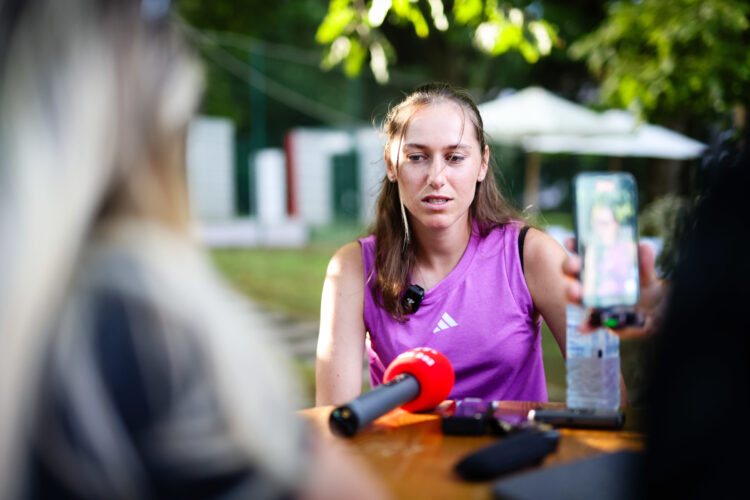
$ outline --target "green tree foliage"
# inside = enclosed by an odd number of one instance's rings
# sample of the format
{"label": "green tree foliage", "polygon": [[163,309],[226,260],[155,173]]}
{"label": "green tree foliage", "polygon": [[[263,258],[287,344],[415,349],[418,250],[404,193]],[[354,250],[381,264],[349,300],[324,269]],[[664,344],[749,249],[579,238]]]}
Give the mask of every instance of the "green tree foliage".
{"label": "green tree foliage", "polygon": [[[177,0],[175,6],[185,32],[203,59],[207,85],[201,110],[204,114],[231,117],[242,139],[252,138],[254,146],[264,142],[269,146],[281,146],[284,133],[294,126],[341,125],[369,123],[381,106],[400,95],[401,89],[413,87],[425,79],[422,75],[402,74],[393,70],[390,86],[378,85],[370,73],[363,73],[359,79],[347,79],[341,71],[323,71],[320,66],[324,48],[315,42],[315,34],[328,9],[328,0],[253,0],[229,1]],[[261,120],[265,123],[265,141],[256,141]]]}
{"label": "green tree foliage", "polygon": [[[319,21],[327,12],[324,0],[277,0],[271,3],[260,0],[244,0],[240,2],[188,0],[178,0],[175,9],[186,26],[186,34],[203,58],[207,82],[202,109],[202,113],[231,117],[241,133],[246,135],[251,127],[251,118],[254,111],[251,96],[253,92],[269,92],[268,87],[291,87],[290,82],[303,82],[292,89],[298,94],[306,94],[313,83],[308,73],[320,73],[318,69],[321,52],[313,40]],[[266,103],[268,136],[273,138],[272,145],[278,145],[282,131],[287,128],[287,122],[292,120],[302,124],[319,123],[307,114],[298,112],[296,108],[274,100]],[[332,95],[330,101],[335,102]]]}
{"label": "green tree foliage", "polygon": [[628,107],[643,117],[663,121],[668,117],[691,115],[707,118],[725,112],[734,104],[748,101],[750,97],[750,36],[748,16],[750,6],[743,0],[628,0],[613,3],[606,19],[600,27],[571,46],[570,53],[574,58],[585,59],[589,68],[601,81],[601,94],[605,103],[617,107]]}
{"label": "green tree foliage", "polygon": [[433,29],[448,34],[453,44],[471,43],[481,52],[495,56],[511,51],[518,51],[528,63],[534,63],[541,57],[549,54],[554,44],[558,42],[557,27],[533,14],[533,9],[522,9],[508,3],[495,0],[456,0],[450,4],[450,11],[446,12],[447,1],[439,0],[330,0],[328,12],[318,28],[316,40],[327,47],[323,62],[327,69],[341,64],[348,76],[359,75],[368,59],[373,74],[380,83],[389,81],[389,67],[396,59],[396,51],[389,38],[387,26],[407,26],[421,39],[427,38]]}

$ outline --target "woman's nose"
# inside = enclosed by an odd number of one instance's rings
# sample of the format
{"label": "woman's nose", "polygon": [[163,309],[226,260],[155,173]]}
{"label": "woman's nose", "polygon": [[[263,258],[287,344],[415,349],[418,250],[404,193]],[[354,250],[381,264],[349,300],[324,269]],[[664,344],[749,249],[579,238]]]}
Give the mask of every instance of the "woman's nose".
{"label": "woman's nose", "polygon": [[429,170],[429,176],[428,181],[431,186],[437,187],[442,186],[445,182],[445,176],[446,166],[440,157],[434,157],[430,165]]}

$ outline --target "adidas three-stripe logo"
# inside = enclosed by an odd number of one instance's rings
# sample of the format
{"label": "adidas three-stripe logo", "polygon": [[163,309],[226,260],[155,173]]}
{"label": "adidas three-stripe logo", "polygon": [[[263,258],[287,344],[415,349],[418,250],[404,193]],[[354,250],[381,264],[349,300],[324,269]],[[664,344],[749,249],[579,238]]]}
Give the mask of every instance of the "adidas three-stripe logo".
{"label": "adidas three-stripe logo", "polygon": [[438,325],[433,331],[434,334],[442,330],[445,330],[459,325],[457,323],[446,311],[442,316],[438,323]]}

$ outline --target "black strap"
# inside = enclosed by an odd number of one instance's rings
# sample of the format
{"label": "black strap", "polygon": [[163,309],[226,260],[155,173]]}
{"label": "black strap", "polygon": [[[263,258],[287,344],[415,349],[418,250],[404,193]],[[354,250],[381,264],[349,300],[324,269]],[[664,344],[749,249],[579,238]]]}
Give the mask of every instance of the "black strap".
{"label": "black strap", "polygon": [[521,265],[522,269],[522,273],[524,270],[524,255],[523,251],[524,245],[524,241],[527,233],[530,228],[530,225],[526,225],[519,231],[518,238],[518,244],[520,260]]}

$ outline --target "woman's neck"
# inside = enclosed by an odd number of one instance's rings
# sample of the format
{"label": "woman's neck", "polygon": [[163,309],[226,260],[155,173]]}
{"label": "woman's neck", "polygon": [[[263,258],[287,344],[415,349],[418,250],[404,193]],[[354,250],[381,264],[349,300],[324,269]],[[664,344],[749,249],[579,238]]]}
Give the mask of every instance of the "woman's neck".
{"label": "woman's neck", "polygon": [[471,234],[471,227],[468,222],[457,224],[453,227],[438,231],[422,227],[414,227],[414,235],[416,246],[416,260],[415,267],[412,271],[412,280],[427,290],[432,288],[455,268],[468,246]]}

